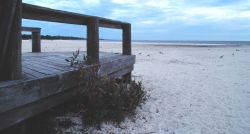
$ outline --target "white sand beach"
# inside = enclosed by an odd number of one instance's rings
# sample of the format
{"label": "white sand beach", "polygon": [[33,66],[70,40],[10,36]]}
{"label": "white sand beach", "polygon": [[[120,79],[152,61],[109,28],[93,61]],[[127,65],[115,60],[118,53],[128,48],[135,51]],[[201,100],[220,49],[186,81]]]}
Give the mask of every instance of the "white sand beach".
{"label": "white sand beach", "polygon": [[[143,84],[149,93],[150,97],[145,104],[137,110],[138,114],[134,120],[128,119],[123,122],[119,127],[111,124],[103,124],[100,130],[94,129],[88,130],[93,133],[132,133],[137,134],[141,133],[180,134],[246,134],[250,134],[250,46],[210,47],[203,47],[167,46],[156,44],[145,44],[139,43],[133,43],[133,52],[136,56],[136,62],[133,74],[143,81]],[[85,41],[54,41],[42,40],[42,52],[59,51],[74,51],[78,49],[82,50],[86,50]],[[100,51],[115,52],[121,52],[122,48],[121,43],[109,42],[101,42],[100,47]],[[31,52],[31,41],[23,41],[23,52]]]}

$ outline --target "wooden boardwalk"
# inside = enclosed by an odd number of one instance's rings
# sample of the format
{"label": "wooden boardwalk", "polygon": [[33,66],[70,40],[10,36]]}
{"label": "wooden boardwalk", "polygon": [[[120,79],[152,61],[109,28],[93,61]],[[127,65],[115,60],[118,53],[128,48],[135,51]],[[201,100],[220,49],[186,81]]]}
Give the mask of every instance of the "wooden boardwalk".
{"label": "wooden boardwalk", "polygon": [[[41,52],[41,45],[40,28],[22,27],[22,19],[26,19],[44,21],[72,24],[86,26],[87,36],[87,51],[80,54],[81,55],[85,54],[87,64],[83,67],[90,68],[96,68],[96,64],[100,67],[98,71],[98,76],[121,77],[126,80],[130,80],[133,67],[135,61],[135,57],[132,53],[131,46],[131,25],[130,23],[113,20],[96,16],[92,16],[52,9],[23,3],[22,0],[2,0],[0,3],[0,83],[0,131],[24,121],[28,118],[47,110],[70,99],[79,92],[79,71],[64,60],[72,55],[72,52],[55,52],[51,53]],[[122,30],[122,53],[119,54],[99,52],[99,27],[109,28],[113,28]],[[28,31],[32,32],[32,53],[21,53],[22,38],[21,31]]]}
{"label": "wooden boardwalk", "polygon": [[[32,116],[49,109],[61,103],[70,98],[77,93],[78,82],[79,74],[78,69],[70,66],[70,64],[65,59],[71,56],[73,52],[58,52],[48,53],[24,53],[22,58],[23,70],[22,72],[24,77],[20,80],[0,82],[0,126],[0,130],[7,127],[22,121]],[[117,78],[129,73],[133,70],[133,66],[135,62],[135,56],[131,55],[125,55],[113,53],[108,53],[100,52],[100,65],[99,76],[108,76]],[[86,52],[81,52],[80,55],[82,55]],[[85,67],[93,66],[89,65]]]}
{"label": "wooden boardwalk", "polygon": [[[23,73],[24,79],[33,79],[45,77],[52,75],[60,74],[63,72],[67,72],[77,69],[75,68],[70,66],[70,63],[66,62],[65,58],[66,59],[71,56],[72,56],[72,52],[45,52],[41,53],[25,53],[22,58]],[[130,66],[134,64],[134,56],[123,55],[118,53],[111,53],[101,52],[100,55],[100,65],[102,65],[113,62],[119,60],[119,61],[128,59],[131,60],[130,63],[122,63],[125,68],[127,66],[124,64],[128,64],[128,66]],[[86,52],[81,52],[80,55],[86,55]],[[104,74],[107,73],[109,74],[109,72],[103,72]],[[117,70],[110,70],[113,71],[119,71]],[[118,66],[114,65],[114,67]]]}

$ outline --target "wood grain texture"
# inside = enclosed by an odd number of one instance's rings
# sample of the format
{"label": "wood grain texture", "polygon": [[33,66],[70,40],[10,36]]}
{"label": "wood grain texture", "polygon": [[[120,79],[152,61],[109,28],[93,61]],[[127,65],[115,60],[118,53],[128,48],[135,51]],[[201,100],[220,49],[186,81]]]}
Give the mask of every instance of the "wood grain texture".
{"label": "wood grain texture", "polygon": [[89,18],[87,26],[87,62],[90,64],[94,64],[99,62],[99,19],[95,18]]}
{"label": "wood grain texture", "polygon": [[21,9],[22,0],[9,0],[7,1],[2,1],[0,6],[4,12],[1,16],[0,21],[1,19],[0,26],[0,75],[0,80],[12,80],[21,78],[21,28],[22,7]]}
{"label": "wood grain texture", "polygon": [[41,38],[40,31],[36,32],[33,31],[32,34],[32,52],[41,52]]}
{"label": "wood grain texture", "polygon": [[28,19],[38,20],[45,21],[57,22],[61,23],[65,23],[81,25],[87,25],[88,23],[89,18],[96,18],[100,20],[100,27],[113,28],[122,29],[122,25],[128,23],[124,22],[118,21],[100,17],[87,15],[69,12],[58,10],[37,6],[32,5],[24,3],[23,4],[23,18]]}
{"label": "wood grain texture", "polygon": [[33,27],[22,27],[22,31],[31,32],[40,32],[41,30],[41,28]]}
{"label": "wood grain texture", "polygon": [[[123,27],[123,33],[122,38],[123,36],[122,41],[122,48],[123,48],[122,50],[124,55],[130,55],[132,54],[131,41],[131,24],[124,24]],[[131,81],[131,72],[128,73],[123,76],[123,80],[127,82],[130,81]]]}
{"label": "wood grain texture", "polygon": [[124,55],[131,55],[132,51],[131,50],[131,25],[129,24],[124,24],[123,27],[123,33],[122,38],[123,36],[122,40],[123,52]]}

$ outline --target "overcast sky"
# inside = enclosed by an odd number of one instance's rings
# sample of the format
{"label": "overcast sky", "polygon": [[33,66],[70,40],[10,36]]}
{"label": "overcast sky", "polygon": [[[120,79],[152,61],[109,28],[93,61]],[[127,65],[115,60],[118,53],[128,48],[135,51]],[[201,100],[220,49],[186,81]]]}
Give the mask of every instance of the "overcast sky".
{"label": "overcast sky", "polygon": [[[23,0],[23,2],[46,7],[90,15],[99,16],[132,23],[132,38],[135,40],[250,40],[250,0]],[[35,26],[42,27],[42,34],[86,37],[86,27],[82,26],[56,23],[41,22],[37,21],[23,20],[23,26]],[[101,33],[100,38],[113,39],[121,39],[121,31],[119,30],[101,29]]]}

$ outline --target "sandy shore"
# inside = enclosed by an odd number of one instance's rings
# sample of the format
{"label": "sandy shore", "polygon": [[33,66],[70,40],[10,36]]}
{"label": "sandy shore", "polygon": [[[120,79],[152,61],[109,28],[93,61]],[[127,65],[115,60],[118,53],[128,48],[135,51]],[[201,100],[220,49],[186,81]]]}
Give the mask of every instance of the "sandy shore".
{"label": "sandy shore", "polygon": [[[146,44],[135,43],[133,46],[133,52],[137,57],[137,61],[133,74],[139,77],[143,82],[151,97],[143,107],[138,109],[138,113],[135,120],[127,120],[122,123],[120,127],[114,126],[111,124],[103,124],[101,130],[90,130],[95,133],[163,133],[184,133],[197,134],[201,133],[222,134],[250,134],[250,46],[210,47],[178,47],[153,44]],[[48,52],[51,51],[74,51],[78,49],[82,50],[86,50],[86,46],[84,41],[42,41],[42,51]],[[121,52],[122,48],[120,43],[101,42],[100,46],[100,50],[110,52]],[[23,41],[23,52],[31,52],[31,41]]]}

